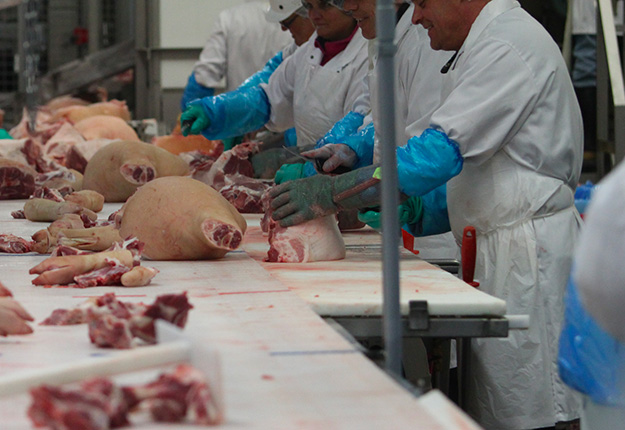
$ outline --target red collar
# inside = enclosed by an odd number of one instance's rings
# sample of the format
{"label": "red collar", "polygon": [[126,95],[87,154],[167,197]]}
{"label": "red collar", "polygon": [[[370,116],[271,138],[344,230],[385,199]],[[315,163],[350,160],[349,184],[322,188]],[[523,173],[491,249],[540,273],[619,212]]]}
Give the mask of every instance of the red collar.
{"label": "red collar", "polygon": [[320,49],[323,55],[320,65],[323,66],[333,58],[344,50],[352,39],[359,27],[356,25],[353,32],[346,38],[341,40],[335,41],[327,41],[321,38],[322,37],[317,37],[314,43],[314,46]]}

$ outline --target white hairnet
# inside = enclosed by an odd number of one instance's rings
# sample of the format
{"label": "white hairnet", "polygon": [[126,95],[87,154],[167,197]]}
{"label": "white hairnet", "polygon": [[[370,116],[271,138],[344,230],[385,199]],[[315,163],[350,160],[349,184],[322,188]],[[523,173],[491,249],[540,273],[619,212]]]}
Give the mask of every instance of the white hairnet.
{"label": "white hairnet", "polygon": [[265,14],[266,20],[270,22],[277,23],[282,21],[286,19],[294,13],[298,11],[302,6],[301,0],[269,0],[269,8]]}

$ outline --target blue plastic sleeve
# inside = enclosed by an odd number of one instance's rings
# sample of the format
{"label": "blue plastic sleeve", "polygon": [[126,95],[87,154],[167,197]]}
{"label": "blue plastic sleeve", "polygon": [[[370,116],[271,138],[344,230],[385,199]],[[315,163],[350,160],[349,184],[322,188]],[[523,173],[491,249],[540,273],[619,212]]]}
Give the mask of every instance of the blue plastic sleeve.
{"label": "blue plastic sleeve", "polygon": [[305,178],[313,176],[318,174],[312,162],[308,161],[304,163],[304,167],[303,174]]}
{"label": "blue plastic sleeve", "polygon": [[573,281],[569,280],[565,301],[565,312],[563,328],[560,338],[558,363],[560,376],[565,383],[575,389],[591,397],[595,403],[610,406],[625,407],[625,394],[622,389],[625,385],[625,345],[614,338],[602,329],[583,307],[578,295],[577,288]]}
{"label": "blue plastic sleeve", "polygon": [[355,169],[373,164],[373,159],[375,136],[374,123],[369,123],[359,131],[351,135],[344,138],[342,143],[346,144],[348,146],[356,153],[358,160],[353,169]]}
{"label": "blue plastic sleeve", "polygon": [[245,80],[238,88],[239,90],[260,85],[262,83],[268,83],[269,79],[273,73],[282,62],[283,60],[283,54],[280,50],[275,56],[268,60],[264,67]]}
{"label": "blue plastic sleeve", "polygon": [[293,147],[297,146],[297,139],[296,132],[295,128],[289,128],[291,129],[287,129],[284,133],[284,140],[285,146],[289,147]]}
{"label": "blue plastic sleeve", "polygon": [[446,184],[443,184],[421,197],[423,205],[423,214],[421,220],[415,224],[407,224],[402,227],[414,236],[419,237],[445,233],[451,230],[448,214],[447,205]]}
{"label": "blue plastic sleeve", "polygon": [[398,148],[397,153],[398,172],[400,191],[409,196],[422,196],[444,184],[450,179],[461,172],[463,164],[463,158],[460,152],[458,144],[452,140],[443,132],[428,127],[420,136],[415,136],[408,140],[407,144]]}
{"label": "blue plastic sleeve", "polygon": [[315,146],[316,149],[331,143],[343,143],[344,138],[357,132],[359,127],[364,123],[364,117],[362,114],[352,111],[351,111],[336,123],[334,125],[322,138],[318,140]]}
{"label": "blue plastic sleeve", "polygon": [[195,78],[192,72],[188,79],[188,81],[183,93],[181,101],[181,111],[185,111],[188,106],[190,102],[196,99],[200,99],[206,97],[210,97],[214,95],[214,88],[205,87],[198,83]]}
{"label": "blue plastic sleeve", "polygon": [[246,133],[260,129],[270,119],[270,103],[263,89],[259,86],[229,92],[213,97],[209,97],[194,101],[191,104],[200,104],[211,121],[210,126],[202,130],[202,135],[210,140],[223,139],[242,135]]}

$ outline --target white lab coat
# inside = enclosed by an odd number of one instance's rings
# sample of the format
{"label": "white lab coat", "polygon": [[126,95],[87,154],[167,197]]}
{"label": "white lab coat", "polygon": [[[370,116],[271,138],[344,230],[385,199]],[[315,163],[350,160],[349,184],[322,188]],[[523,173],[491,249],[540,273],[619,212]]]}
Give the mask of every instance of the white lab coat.
{"label": "white lab coat", "polygon": [[[440,104],[442,78],[441,69],[454,53],[444,51],[436,51],[431,48],[427,31],[421,26],[413,25],[411,21],[414,5],[411,5],[398,22],[395,29],[395,43],[397,47],[395,58],[395,113],[397,120],[397,130],[398,144],[403,145],[411,136],[419,135],[429,126],[431,115]],[[451,233],[415,238],[415,249],[420,250],[420,257],[426,259],[459,259],[459,249]],[[372,117],[375,127],[379,130],[378,87],[378,74],[375,67],[369,73],[372,113]],[[380,145],[376,134],[374,150],[374,162],[380,162]],[[377,52],[372,52],[372,63],[377,65]]]}
{"label": "white lab coat", "polygon": [[355,101],[364,91],[362,80],[367,72],[367,44],[359,28],[346,48],[321,67],[322,51],[314,46],[314,41],[317,37],[316,33],[280,65],[273,74],[267,84],[261,84],[267,94],[271,107],[270,121],[265,126],[272,131],[283,131],[294,126],[296,130],[298,147],[315,144],[333,125],[350,111]]}
{"label": "white lab coat", "polygon": [[491,0],[477,17],[444,82],[443,102],[432,116],[432,126],[443,131],[458,144],[465,163],[461,173],[448,182],[448,205],[452,232],[459,241],[465,226],[472,225],[477,229],[477,254],[476,275],[482,291],[506,300],[508,314],[530,314],[529,331],[511,331],[507,339],[480,339],[473,342],[468,410],[485,429],[527,429],[551,426],[556,422],[579,418],[579,398],[559,379],[557,366],[558,344],[563,314],[563,298],[581,218],[574,206],[573,194],[581,171],[583,139],[582,120],[568,72],[559,50],[546,31],[513,0]]}
{"label": "white lab coat", "polygon": [[220,87],[225,77],[225,91],[231,91],[235,89],[246,79],[262,68],[268,60],[293,41],[288,31],[282,31],[279,24],[266,22],[264,13],[268,7],[268,3],[264,1],[251,1],[222,11],[217,18],[214,31],[209,38],[193,68],[193,72],[198,83],[209,88]]}

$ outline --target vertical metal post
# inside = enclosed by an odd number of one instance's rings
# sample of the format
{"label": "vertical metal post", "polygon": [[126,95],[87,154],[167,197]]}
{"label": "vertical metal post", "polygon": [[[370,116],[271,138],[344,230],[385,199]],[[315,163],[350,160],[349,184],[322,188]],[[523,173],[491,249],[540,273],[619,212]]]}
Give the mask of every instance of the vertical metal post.
{"label": "vertical metal post", "polygon": [[396,156],[396,136],[394,95],[395,83],[394,62],[395,46],[394,42],[395,22],[395,11],[393,0],[377,0],[376,27],[378,50],[378,84],[379,104],[373,108],[379,110],[380,126],[376,132],[381,143],[382,175],[382,225],[383,235],[382,240],[383,250],[383,323],[386,358],[386,371],[397,377],[401,377],[402,338],[399,285],[399,233],[400,229],[397,212],[399,201]]}

